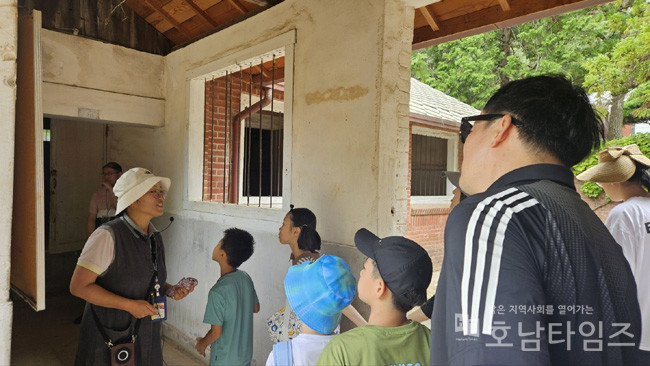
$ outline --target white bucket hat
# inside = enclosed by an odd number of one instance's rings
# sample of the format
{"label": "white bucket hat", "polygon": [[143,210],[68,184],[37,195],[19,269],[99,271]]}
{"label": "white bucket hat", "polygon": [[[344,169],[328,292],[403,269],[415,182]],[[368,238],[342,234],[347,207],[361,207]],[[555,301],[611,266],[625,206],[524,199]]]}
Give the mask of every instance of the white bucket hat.
{"label": "white bucket hat", "polygon": [[582,181],[590,181],[600,183],[613,183],[624,182],[631,178],[636,171],[636,162],[645,166],[650,166],[650,160],[644,155],[636,144],[632,144],[624,147],[616,146],[609,147],[599,153],[598,158],[599,163],[580,174],[575,177]]}
{"label": "white bucket hat", "polygon": [[156,176],[147,169],[138,167],[127,170],[117,181],[113,189],[115,195],[118,199],[116,214],[118,214],[124,210],[134,202],[140,198],[150,190],[156,183],[160,182],[164,191],[168,191],[171,184],[170,178]]}

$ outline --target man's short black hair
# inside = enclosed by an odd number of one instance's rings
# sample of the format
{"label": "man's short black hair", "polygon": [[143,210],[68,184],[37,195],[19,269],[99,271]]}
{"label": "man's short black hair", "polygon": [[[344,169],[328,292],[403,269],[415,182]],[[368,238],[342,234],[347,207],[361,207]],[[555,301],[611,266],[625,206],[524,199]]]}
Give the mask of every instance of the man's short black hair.
{"label": "man's short black hair", "polygon": [[505,113],[511,115],[522,122],[521,126],[517,127],[522,138],[537,150],[553,154],[562,161],[565,166],[570,167],[581,161],[594,149],[598,149],[604,140],[604,127],[600,118],[591,105],[584,89],[571,83],[567,78],[561,75],[542,75],[513,81],[500,88],[485,105],[483,112],[487,114]]}
{"label": "man's short black hair", "polygon": [[116,162],[107,162],[102,168],[102,169],[106,168],[110,168],[116,171],[117,172],[123,172],[121,165]]}
{"label": "man's short black hair", "polygon": [[244,230],[236,228],[231,228],[224,231],[224,236],[222,240],[222,244],[221,249],[226,253],[228,264],[237,269],[240,265],[251,257],[254,251],[254,240],[251,234]]}

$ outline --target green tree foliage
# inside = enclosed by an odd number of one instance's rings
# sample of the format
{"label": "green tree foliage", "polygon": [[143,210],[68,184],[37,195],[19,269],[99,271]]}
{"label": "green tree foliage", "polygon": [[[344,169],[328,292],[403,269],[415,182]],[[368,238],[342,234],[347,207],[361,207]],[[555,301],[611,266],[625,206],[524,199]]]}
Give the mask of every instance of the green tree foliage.
{"label": "green tree foliage", "polygon": [[498,32],[491,32],[475,36],[453,41],[416,51],[412,54],[412,76],[417,79],[462,101],[480,109],[487,100],[498,88],[498,76],[496,72],[501,54],[500,48],[493,46],[498,44]]}
{"label": "green tree foliage", "polygon": [[644,0],[616,2],[608,7],[603,7],[607,15],[607,23],[612,33],[617,35],[618,42],[607,52],[598,55],[586,61],[585,66],[588,71],[585,81],[585,85],[590,91],[602,94],[608,90],[613,96],[624,96],[632,91],[624,105],[618,117],[628,123],[637,122],[650,118],[650,5]]}
{"label": "green tree foliage", "polygon": [[[618,139],[611,140],[607,142],[581,162],[575,165],[572,169],[575,176],[594,166],[598,163],[598,153],[605,148],[611,146],[625,146],[631,144],[637,144],[644,155],[650,156],[650,134],[646,133],[641,133],[628,136]],[[580,188],[587,197],[595,198],[605,191],[593,182],[585,182]]]}
{"label": "green tree foliage", "polygon": [[[650,87],[649,83],[650,64],[650,5],[643,0],[625,0],[602,5],[535,21],[508,28],[461,39],[414,52],[412,59],[412,76],[419,80],[480,109],[500,86],[511,80],[547,73],[559,73],[568,75],[574,82],[584,85],[591,92],[611,91],[613,96],[622,95],[633,90],[625,104],[620,109],[632,118],[641,119],[650,117]],[[607,111],[606,106],[600,106],[598,110]]]}

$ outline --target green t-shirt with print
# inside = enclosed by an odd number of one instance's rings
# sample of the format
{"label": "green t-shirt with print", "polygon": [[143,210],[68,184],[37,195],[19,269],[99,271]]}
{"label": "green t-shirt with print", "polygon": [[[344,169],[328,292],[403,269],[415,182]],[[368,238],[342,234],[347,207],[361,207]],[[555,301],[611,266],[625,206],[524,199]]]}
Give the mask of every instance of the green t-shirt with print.
{"label": "green t-shirt with print", "polygon": [[416,321],[409,324],[397,327],[384,327],[373,325],[368,325],[350,330],[335,337],[330,341],[321,354],[316,365],[328,366],[337,365],[403,365],[424,366],[429,365],[430,353],[430,330]]}

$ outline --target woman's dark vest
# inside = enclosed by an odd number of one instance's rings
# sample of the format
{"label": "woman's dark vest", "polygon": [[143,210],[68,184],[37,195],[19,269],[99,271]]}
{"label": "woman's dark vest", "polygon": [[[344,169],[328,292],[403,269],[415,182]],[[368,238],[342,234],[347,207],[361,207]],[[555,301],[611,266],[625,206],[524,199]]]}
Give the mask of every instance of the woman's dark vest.
{"label": "woman's dark vest", "polygon": [[[114,241],[114,259],[105,272],[97,277],[96,284],[115,294],[129,299],[144,300],[152,279],[153,271],[152,257],[149,237],[145,237],[129,225],[124,216],[101,226],[112,234]],[[87,303],[84,312],[81,324],[79,346],[76,358],[75,365],[110,365],[110,351],[96,325],[92,315],[89,302]],[[150,317],[146,316],[141,320],[135,344],[136,365],[162,365],[161,332],[161,322],[151,322]],[[132,315],[125,311],[92,305],[100,320],[114,344],[130,338],[130,324],[136,321]],[[161,234],[157,232],[153,234],[156,245],[158,272],[158,280],[161,286],[161,294],[166,280],[166,273],[164,249]]]}

